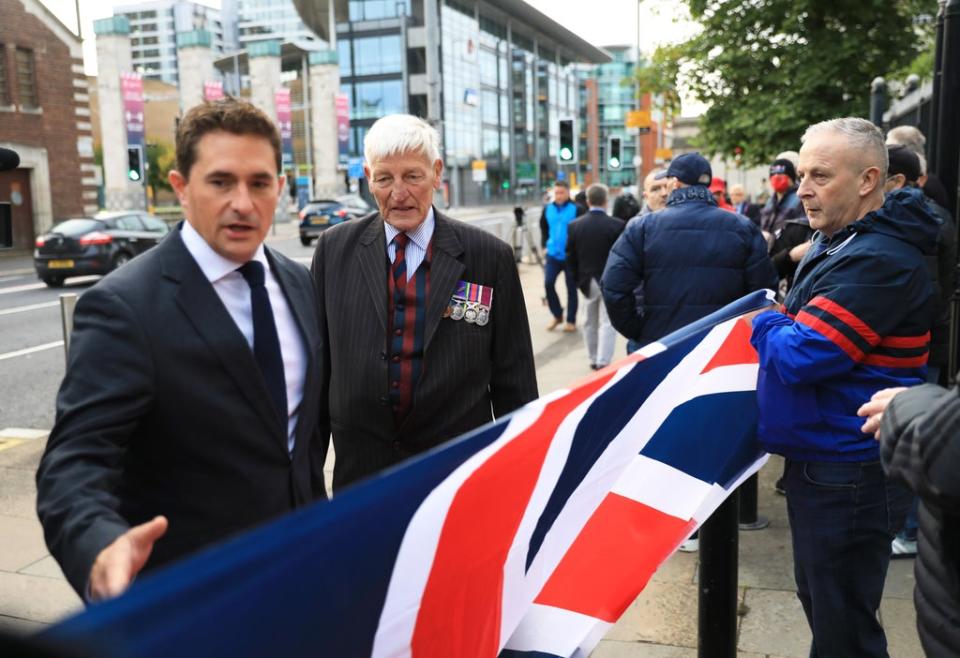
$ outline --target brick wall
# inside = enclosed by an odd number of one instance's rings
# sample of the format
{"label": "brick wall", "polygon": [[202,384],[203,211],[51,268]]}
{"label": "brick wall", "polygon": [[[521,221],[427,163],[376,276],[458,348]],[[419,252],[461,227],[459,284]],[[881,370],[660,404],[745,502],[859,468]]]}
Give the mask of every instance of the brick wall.
{"label": "brick wall", "polygon": [[[84,138],[92,139],[87,82],[84,74],[79,42],[73,34],[36,0],[0,0],[0,45],[4,50],[4,59],[7,97],[12,103],[0,108],[0,142],[46,149],[49,166],[53,221],[66,217],[86,214],[96,210],[96,192],[93,156],[80,157],[77,140]],[[32,110],[21,108],[17,90],[15,57],[17,47],[33,50],[36,86],[39,109]]]}

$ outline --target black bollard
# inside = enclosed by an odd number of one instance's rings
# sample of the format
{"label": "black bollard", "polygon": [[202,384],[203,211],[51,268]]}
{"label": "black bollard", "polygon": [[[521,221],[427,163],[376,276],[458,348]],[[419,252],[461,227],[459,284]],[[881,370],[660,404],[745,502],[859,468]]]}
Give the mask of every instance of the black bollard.
{"label": "black bollard", "polygon": [[769,521],[766,517],[758,515],[758,473],[756,473],[749,478],[738,488],[739,498],[739,530],[751,531],[763,529],[769,526]]}
{"label": "black bollard", "polygon": [[698,658],[729,658],[736,656],[738,588],[738,516],[739,504],[738,493],[734,491],[702,526],[699,533],[700,545],[698,608]]}
{"label": "black bollard", "polygon": [[937,133],[938,149],[937,173],[947,192],[948,210],[957,213],[958,173],[960,166],[960,128],[956,117],[960,116],[960,0],[948,0],[944,9],[942,56],[942,71],[940,83],[939,114],[938,112],[939,125]]}

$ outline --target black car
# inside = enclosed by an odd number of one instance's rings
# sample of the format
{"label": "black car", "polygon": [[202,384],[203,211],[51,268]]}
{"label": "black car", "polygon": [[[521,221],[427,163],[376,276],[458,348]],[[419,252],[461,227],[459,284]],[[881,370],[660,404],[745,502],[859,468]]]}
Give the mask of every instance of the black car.
{"label": "black car", "polygon": [[300,212],[300,240],[303,246],[308,246],[325,229],[350,219],[362,217],[374,210],[361,196],[351,194],[338,197],[334,199],[323,199],[310,201]]}
{"label": "black car", "polygon": [[48,232],[37,238],[34,259],[35,268],[39,277],[50,287],[62,286],[65,278],[80,275],[105,274],[122,265],[137,255],[156,245],[169,231],[167,223],[145,212],[102,212],[91,218],[71,218],[57,224]]}

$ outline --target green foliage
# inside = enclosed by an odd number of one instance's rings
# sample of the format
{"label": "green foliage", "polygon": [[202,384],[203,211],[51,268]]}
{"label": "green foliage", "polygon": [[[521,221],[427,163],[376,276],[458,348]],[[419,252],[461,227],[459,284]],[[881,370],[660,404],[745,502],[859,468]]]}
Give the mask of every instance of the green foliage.
{"label": "green foliage", "polygon": [[[798,148],[800,136],[809,124],[839,116],[868,116],[870,83],[874,77],[901,71],[917,60],[918,55],[927,48],[930,22],[938,7],[934,0],[684,0],[694,21],[702,25],[702,31],[690,41],[657,54],[663,61],[662,72],[680,72],[679,81],[699,100],[710,106],[701,119],[700,145],[705,152],[732,155],[736,147],[742,147],[744,165],[767,164],[779,151]],[[927,22],[914,21],[916,16],[926,16]]]}
{"label": "green foliage", "polygon": [[650,93],[654,100],[654,105],[662,109],[670,116],[680,114],[680,98],[676,84],[679,73],[679,66],[682,53],[681,45],[666,45],[658,48],[649,62],[643,62],[636,70],[636,77],[639,82],[640,93]]}
{"label": "green foliage", "polygon": [[147,184],[152,188],[154,199],[158,190],[172,190],[168,180],[168,175],[175,162],[175,154],[172,146],[164,141],[159,143],[148,143],[147,148],[147,159],[148,163]]}

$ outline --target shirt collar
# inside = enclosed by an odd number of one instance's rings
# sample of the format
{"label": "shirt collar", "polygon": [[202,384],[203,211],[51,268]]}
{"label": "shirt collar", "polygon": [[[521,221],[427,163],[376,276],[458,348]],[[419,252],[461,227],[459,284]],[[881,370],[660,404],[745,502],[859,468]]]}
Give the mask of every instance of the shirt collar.
{"label": "shirt collar", "polygon": [[[435,225],[434,210],[432,204],[424,221],[413,231],[407,232],[408,238],[416,244],[426,253]],[[384,220],[385,236],[386,244],[388,247],[393,240],[401,231]]]}
{"label": "shirt collar", "polygon": [[[197,263],[204,275],[212,284],[217,282],[226,276],[236,271],[244,263],[238,263],[226,258],[215,251],[187,220],[182,223],[181,236],[184,244],[188,251]],[[260,243],[252,260],[260,261],[268,272],[270,270],[269,263],[265,255],[264,247]]]}

